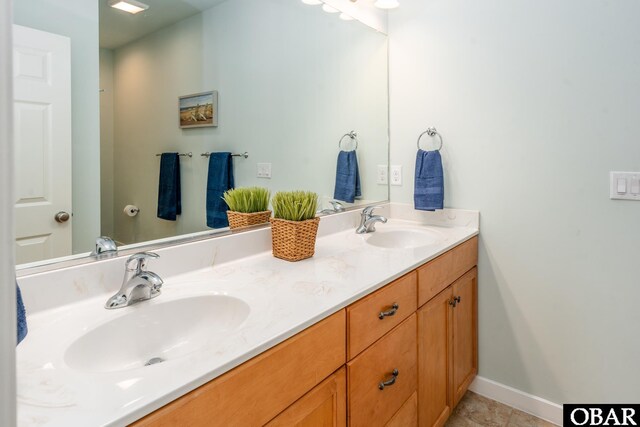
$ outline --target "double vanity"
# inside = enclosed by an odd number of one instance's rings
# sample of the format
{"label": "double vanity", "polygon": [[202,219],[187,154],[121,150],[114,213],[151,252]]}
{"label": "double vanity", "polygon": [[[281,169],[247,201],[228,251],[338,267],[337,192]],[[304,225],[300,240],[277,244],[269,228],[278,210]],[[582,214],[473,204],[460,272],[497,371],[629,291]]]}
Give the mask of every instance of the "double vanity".
{"label": "double vanity", "polygon": [[105,302],[119,290],[125,257],[19,277],[29,315],[29,336],[17,349],[19,426],[121,425],[150,426],[187,425],[251,426],[327,425],[374,426],[442,425],[477,373],[477,254],[478,212],[447,209],[436,213],[417,212],[407,205],[386,204],[380,212],[390,220],[371,233],[355,234],[361,211],[351,211],[322,217],[314,258],[293,264],[270,256],[270,230],[266,228],[154,250],[161,258],[146,260],[146,267],[164,279],[160,296],[118,310],[105,310]]}

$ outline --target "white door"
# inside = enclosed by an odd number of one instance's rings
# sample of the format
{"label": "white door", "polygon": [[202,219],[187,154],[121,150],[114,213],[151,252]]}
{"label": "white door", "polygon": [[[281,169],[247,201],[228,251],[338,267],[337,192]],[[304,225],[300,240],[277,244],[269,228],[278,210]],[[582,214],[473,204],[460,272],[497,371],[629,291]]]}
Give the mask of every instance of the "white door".
{"label": "white door", "polygon": [[72,254],[71,201],[71,85],[70,38],[25,27],[14,25],[14,108],[16,208],[15,212],[16,246],[16,262],[20,264]]}

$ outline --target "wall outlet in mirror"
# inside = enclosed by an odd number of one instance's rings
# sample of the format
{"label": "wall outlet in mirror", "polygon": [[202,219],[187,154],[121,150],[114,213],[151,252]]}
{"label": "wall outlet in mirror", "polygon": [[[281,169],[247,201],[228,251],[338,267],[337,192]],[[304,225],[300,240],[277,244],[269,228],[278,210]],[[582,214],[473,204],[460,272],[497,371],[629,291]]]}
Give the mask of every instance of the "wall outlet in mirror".
{"label": "wall outlet in mirror", "polygon": [[272,176],[272,164],[270,163],[258,163],[257,166],[257,177],[260,178],[266,178],[270,179]]}
{"label": "wall outlet in mirror", "polygon": [[388,165],[378,165],[377,168],[377,178],[376,180],[377,184],[383,185],[387,185],[388,183]]}

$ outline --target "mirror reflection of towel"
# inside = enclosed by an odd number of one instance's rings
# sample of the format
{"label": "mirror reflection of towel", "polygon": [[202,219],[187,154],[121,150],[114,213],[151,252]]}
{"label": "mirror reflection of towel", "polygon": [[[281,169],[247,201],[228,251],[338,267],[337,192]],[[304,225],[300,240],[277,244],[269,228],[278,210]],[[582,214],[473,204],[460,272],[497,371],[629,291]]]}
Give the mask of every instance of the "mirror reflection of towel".
{"label": "mirror reflection of towel", "polygon": [[181,193],[180,170],[180,158],[178,152],[174,153],[163,153],[161,157],[159,183],[158,198],[157,217],[164,220],[176,221],[177,215],[181,215]]}
{"label": "mirror reflection of towel", "polygon": [[354,202],[355,198],[361,197],[361,188],[356,150],[351,151],[340,151],[337,162],[336,173],[336,178],[334,194],[334,199],[350,203]]}
{"label": "mirror reflection of towel", "polygon": [[20,289],[16,283],[17,314],[17,343],[20,343],[26,336],[28,332],[26,317],[26,314],[22,298]]}
{"label": "mirror reflection of towel", "polygon": [[444,193],[444,180],[442,162],[441,156],[439,151],[426,151],[419,149],[416,158],[414,192],[414,203],[417,210],[433,211],[437,209],[443,209]]}
{"label": "mirror reflection of towel", "polygon": [[228,190],[234,188],[234,180],[232,158],[231,153],[227,152],[211,153],[209,160],[207,191],[206,210],[207,226],[211,228],[221,228],[229,226],[227,215],[228,206],[221,196]]}

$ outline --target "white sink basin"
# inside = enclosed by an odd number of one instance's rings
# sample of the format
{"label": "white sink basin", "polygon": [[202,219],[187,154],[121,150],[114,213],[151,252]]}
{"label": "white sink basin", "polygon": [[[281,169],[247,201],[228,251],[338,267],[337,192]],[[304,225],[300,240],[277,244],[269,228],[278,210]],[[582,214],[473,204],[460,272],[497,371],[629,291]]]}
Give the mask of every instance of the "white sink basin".
{"label": "white sink basin", "polygon": [[111,372],[142,368],[149,365],[180,358],[224,337],[239,327],[249,315],[250,309],[245,302],[237,298],[224,295],[211,295],[192,297],[162,302],[158,300],[140,303],[134,306],[121,309],[125,314],[91,329],[74,341],[67,349],[64,355],[65,362],[70,368],[83,371],[102,372]]}
{"label": "white sink basin", "polygon": [[365,239],[366,243],[377,247],[389,249],[412,249],[424,247],[437,244],[444,240],[444,236],[440,232],[433,230],[412,228],[412,229],[393,227],[385,228],[384,225],[379,225],[376,231],[367,235]]}

